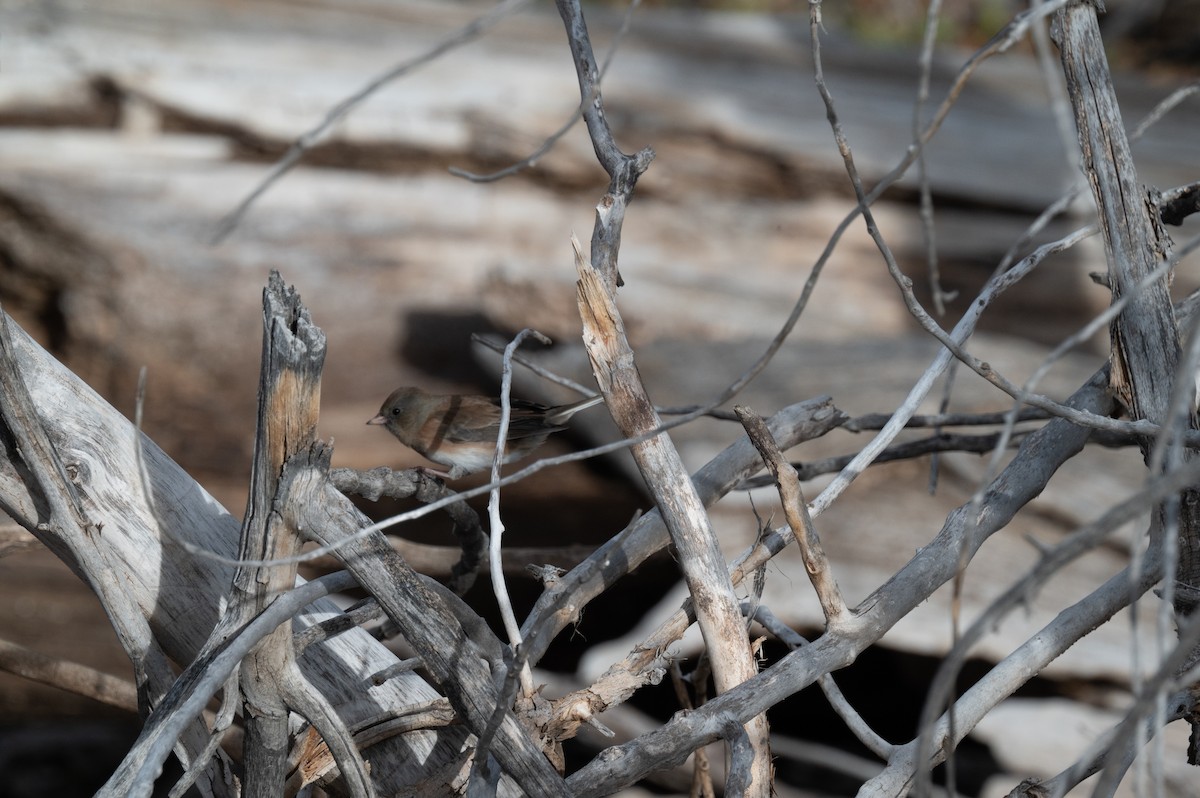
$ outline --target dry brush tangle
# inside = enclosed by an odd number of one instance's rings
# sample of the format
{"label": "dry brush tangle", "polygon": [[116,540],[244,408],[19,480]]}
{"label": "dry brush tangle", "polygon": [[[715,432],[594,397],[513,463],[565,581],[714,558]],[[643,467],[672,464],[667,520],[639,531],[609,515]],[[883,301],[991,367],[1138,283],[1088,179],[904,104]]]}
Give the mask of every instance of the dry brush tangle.
{"label": "dry brush tangle", "polygon": [[[326,341],[297,292],[272,271],[263,294],[263,344],[249,506],[240,524],[130,422],[0,313],[0,508],[60,557],[98,596],[132,664],[143,733],[100,795],[148,795],[172,751],[188,772],[174,788],[213,796],[294,794],[314,783],[337,795],[610,795],[666,772],[685,772],[694,794],[765,795],[784,792],[773,771],[772,709],[814,684],[874,760],[858,791],[863,798],[935,794],[933,770],[953,793],[955,748],[1001,704],[1086,636],[1138,601],[1158,600],[1160,625],[1176,637],[1159,652],[1148,652],[1123,716],[1055,776],[1024,779],[1012,796],[1060,796],[1095,775],[1097,795],[1113,795],[1146,745],[1176,719],[1192,724],[1189,762],[1200,765],[1200,510],[1194,375],[1200,365],[1199,300],[1170,301],[1170,272],[1194,243],[1175,249],[1161,223],[1181,221],[1194,186],[1157,194],[1138,181],[1091,2],[1042,2],[1021,13],[965,64],[929,123],[916,116],[912,145],[878,185],[865,186],[822,62],[821,2],[810,2],[811,68],[855,201],[810,273],[787,321],[742,376],[677,414],[656,408],[624,326],[622,299],[640,287],[618,267],[623,227],[641,178],[655,163],[652,148],[626,155],[616,143],[580,2],[558,0],[579,90],[579,116],[609,183],[597,202],[590,248],[572,239],[581,334],[593,377],[621,439],[587,452],[544,460],[483,486],[458,493],[420,473],[330,471],[331,446],[315,437]],[[924,308],[876,220],[875,203],[911,166],[918,165],[978,64],[1043,29],[1049,17],[1097,223],[1033,247],[1038,227],[1065,208],[1076,191],[1046,211],[949,329]],[[735,399],[787,342],[843,232],[861,220],[879,254],[880,270],[915,321],[942,347],[899,405],[874,418],[849,419],[828,396],[799,396],[766,419]],[[653,507],[560,574],[543,569],[544,590],[524,620],[515,617],[503,587],[500,496],[506,486],[554,463],[628,448]],[[977,325],[994,300],[1047,260],[1096,234],[1103,240],[1112,305],[1046,361],[1108,325],[1112,357],[1062,402],[1039,393],[1040,372],[1021,384],[972,353]],[[976,488],[902,565],[856,601],[838,583],[849,566],[827,555],[822,520],[872,464],[956,448],[993,454]],[[996,594],[977,616],[961,615],[965,573],[1075,456],[1095,444],[1138,448],[1146,465],[1145,480],[1052,545],[1040,544],[1034,565],[1020,574],[995,574]],[[839,690],[836,676],[946,587],[953,592],[952,639],[930,684],[916,733],[904,740],[886,740]],[[621,579],[664,550],[673,555],[689,598],[590,681],[546,688],[537,669],[552,643],[600,596],[621,590]],[[1143,523],[1122,570],[1090,586],[959,692],[959,674],[977,644],[1085,554],[1112,543],[1114,529]],[[232,235],[258,195],[302,160],[312,143],[380,86],[476,37],[523,3],[509,0],[419,58],[392,69],[333,110],[319,128],[297,141],[267,178],[222,225],[220,236]],[[568,766],[562,743],[620,713],[634,695],[672,674],[679,689],[680,712]],[[418,572],[383,530],[442,509],[453,517],[463,551],[445,586]],[[732,559],[723,554],[710,512],[731,491],[764,483],[777,489],[784,519]],[[820,611],[820,632],[809,642],[780,620],[787,610],[764,599],[762,583],[773,558],[794,544]],[[970,369],[996,389],[999,410],[988,415],[917,415],[939,379],[953,368]],[[689,475],[670,429],[709,414],[732,420],[729,445]],[[851,455],[794,465],[785,454],[838,428],[869,431],[871,438]],[[500,635],[460,596],[487,564],[506,622]],[[417,497],[419,509],[375,523],[356,508],[347,493]],[[693,625],[701,634],[699,665],[684,675],[677,644]],[[342,570],[307,583],[296,575],[300,560],[335,559]],[[380,619],[413,655],[403,661],[362,625]],[[53,681],[56,669],[2,645],[6,660]],[[491,494],[490,540],[464,499]],[[325,595],[354,588],[370,597],[344,613]],[[788,652],[773,661],[756,657],[763,635],[781,640]],[[228,757],[220,743],[238,723],[245,732],[238,758]],[[896,436],[914,427],[935,427],[935,436],[917,446]],[[509,402],[513,351],[523,334],[505,352],[502,404]],[[130,692],[107,682],[97,689],[130,706]],[[710,762],[703,748],[723,741],[727,762]],[[987,436],[941,434],[967,425],[990,427]],[[950,299],[929,271],[935,308]],[[833,473],[818,492],[803,483]]]}

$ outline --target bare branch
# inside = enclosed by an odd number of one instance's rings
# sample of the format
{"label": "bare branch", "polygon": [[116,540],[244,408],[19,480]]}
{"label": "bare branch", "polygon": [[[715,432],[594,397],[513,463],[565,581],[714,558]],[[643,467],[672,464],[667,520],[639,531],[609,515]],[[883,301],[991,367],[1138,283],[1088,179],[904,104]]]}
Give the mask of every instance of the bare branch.
{"label": "bare branch", "polygon": [[[889,743],[868,726],[864,719],[850,704],[838,687],[831,674],[827,673],[818,678],[818,683],[833,709],[864,746],[881,759],[885,761],[891,757],[896,747]],[[768,631],[792,650],[808,645],[808,641],[780,620],[767,607],[756,607],[753,618],[763,625]]]}
{"label": "bare branch", "polygon": [[494,182],[534,166],[540,158],[552,149],[583,116],[586,110],[597,98],[603,79],[612,63],[621,42],[629,30],[634,11],[641,5],[641,0],[632,0],[627,7],[620,26],[614,36],[596,79],[594,92],[582,98],[580,104],[564,124],[537,147],[533,153],[520,161],[502,169],[486,174],[477,174],[455,167],[450,167],[449,172],[454,175],[478,183]]}
{"label": "bare branch", "polygon": [[848,619],[848,612],[808,510],[796,470],[785,460],[763,419],[747,407],[739,405],[735,408],[749,437],[761,454],[778,486],[779,495],[787,521],[799,546],[806,571],[818,596],[825,616],[827,628],[836,628]]}
{"label": "bare branch", "polygon": [[1200,183],[1193,183],[1174,190],[1168,194],[1164,192],[1158,202],[1161,219],[1166,224],[1177,226],[1182,225],[1185,218],[1200,211]]}
{"label": "bare branch", "polygon": [[[733,588],[709,518],[671,440],[664,434],[631,448],[637,466],[662,513],[696,609],[697,619],[713,664],[714,679],[719,691],[727,690],[751,677],[757,669],[745,634]],[[635,366],[633,353],[626,339],[623,324],[613,296],[616,287],[607,288],[599,273],[583,255],[579,242],[573,239],[579,276],[579,307],[584,329],[584,340],[596,379],[614,420],[625,436],[638,435],[661,425]],[[768,795],[771,781],[766,716],[748,722],[747,732],[755,752],[754,795]]]}
{"label": "bare branch", "polygon": [[128,681],[80,664],[42,654],[7,640],[0,640],[0,670],[34,681],[74,693],[132,713],[138,713],[137,689],[135,685]]}
{"label": "bare branch", "polygon": [[583,114],[597,159],[610,177],[609,189],[596,207],[596,221],[592,237],[590,262],[602,275],[610,292],[623,284],[617,263],[625,210],[631,199],[638,179],[648,168],[654,157],[654,150],[646,148],[631,156],[626,155],[617,147],[603,109],[603,100],[599,85],[600,73],[595,60],[579,0],[556,0],[556,5],[565,25],[579,83],[581,100],[586,106]]}
{"label": "bare branch", "polygon": [[[893,445],[884,450],[871,464],[875,465],[920,457],[929,454],[951,451],[982,453],[993,452],[1002,441],[1001,433],[982,435],[957,435],[946,432],[929,437]],[[800,480],[810,480],[824,474],[842,471],[857,455],[849,454],[807,462],[796,462],[790,464]],[[745,481],[738,489],[748,490],[772,484],[772,479],[767,476],[758,476]],[[1013,436],[1005,445],[1019,441],[1021,436]]]}
{"label": "bare branch", "polygon": [[364,101],[386,85],[449,52],[476,39],[507,16],[527,4],[530,0],[504,0],[495,7],[445,38],[433,47],[413,58],[407,59],[392,67],[372,80],[329,110],[318,124],[297,138],[285,154],[272,168],[267,175],[239,204],[236,208],[220,220],[211,241],[212,246],[221,243],[239,224],[253,203],[296,164],[318,142],[339,122]]}
{"label": "bare branch", "polygon": [[919,59],[919,79],[917,96],[913,105],[912,125],[913,139],[917,152],[917,164],[919,195],[919,215],[922,225],[930,289],[936,313],[940,316],[945,314],[945,302],[955,299],[956,292],[946,292],[942,289],[938,260],[932,197],[927,170],[924,144],[921,139],[921,119],[924,106],[928,99],[934,51],[941,10],[941,0],[931,0],[926,11],[926,19]]}
{"label": "bare branch", "polygon": [[[492,586],[500,611],[501,617],[515,661],[521,648],[521,633],[508,593],[502,562],[501,542],[505,528],[501,518],[499,508],[500,490],[498,486],[490,491],[488,506],[491,535],[489,550],[489,563]],[[510,396],[512,377],[512,356],[525,338],[531,337],[548,346],[551,342],[548,337],[527,327],[515,336],[505,350],[503,362],[500,397],[501,413],[498,425],[496,447],[491,467],[491,478],[493,483],[499,482],[500,468],[504,460],[511,411]],[[512,661],[508,678],[512,678],[514,668],[519,676],[523,696],[532,697],[534,689],[528,663]],[[502,701],[497,703],[497,711],[506,703]],[[488,727],[493,731],[496,724],[494,720]],[[480,766],[480,760],[476,759],[476,767]]]}
{"label": "bare branch", "polygon": [[311,645],[322,642],[382,616],[383,612],[376,601],[371,597],[356,603],[341,614],[296,633],[293,639],[293,646],[297,655],[302,654],[305,649]]}
{"label": "bare branch", "polygon": [[[554,637],[578,618],[587,604],[617,579],[635,569],[653,554],[667,546],[670,539],[658,509],[639,518],[599,548],[582,563],[554,583],[538,600],[523,626],[523,639],[531,662],[537,663]],[[747,437],[742,436],[691,477],[705,506],[711,505],[749,476],[761,469],[761,459]],[[826,396],[784,408],[768,420],[768,427],[781,446],[790,447],[808,439],[819,437],[838,425],[844,417]],[[791,541],[789,537],[777,541],[778,550]],[[735,566],[734,583],[741,579]]]}
{"label": "bare branch", "polygon": [[143,728],[138,740],[97,796],[105,796],[149,795],[153,782],[183,729],[203,708],[247,654],[260,640],[317,598],[355,586],[357,581],[348,572],[337,572],[309,582],[279,597],[262,612],[221,645],[207,652],[187,667]]}

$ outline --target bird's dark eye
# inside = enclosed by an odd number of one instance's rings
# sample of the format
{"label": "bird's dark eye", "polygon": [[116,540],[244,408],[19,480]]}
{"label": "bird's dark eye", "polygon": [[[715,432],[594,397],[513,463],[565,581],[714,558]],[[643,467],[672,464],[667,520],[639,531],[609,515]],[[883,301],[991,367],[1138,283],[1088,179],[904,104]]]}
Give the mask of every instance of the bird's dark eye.
{"label": "bird's dark eye", "polygon": [[392,416],[399,416],[401,412],[400,408],[396,407],[395,407],[390,410]]}

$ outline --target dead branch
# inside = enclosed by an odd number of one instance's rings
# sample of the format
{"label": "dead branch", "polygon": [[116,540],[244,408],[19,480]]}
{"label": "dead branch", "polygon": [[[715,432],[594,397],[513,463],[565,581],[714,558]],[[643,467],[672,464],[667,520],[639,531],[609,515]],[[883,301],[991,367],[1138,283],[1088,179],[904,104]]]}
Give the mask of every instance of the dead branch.
{"label": "dead branch", "polygon": [[80,664],[42,654],[7,640],[0,640],[0,670],[28,679],[91,698],[95,700],[132,713],[138,713],[137,687],[128,681]]}
{"label": "dead branch", "polygon": [[[345,468],[333,469],[330,473],[331,482],[344,493],[353,493],[374,502],[383,496],[400,499],[411,497],[428,504],[450,498],[455,493],[442,482],[433,478],[423,469],[395,471],[385,467],[378,467],[367,471],[357,471]],[[472,587],[484,563],[488,544],[488,536],[483,530],[478,514],[466,502],[455,502],[443,505],[452,522],[452,533],[460,542],[460,556],[448,566],[447,586],[458,595],[463,595]],[[429,573],[426,569],[418,567],[422,572]]]}
{"label": "dead branch", "polygon": [[[290,558],[299,551],[303,539],[275,509],[282,484],[294,468],[292,460],[304,457],[314,440],[319,408],[320,381],[326,346],[324,334],[314,326],[296,291],[286,288],[278,273],[273,271],[263,297],[263,350],[259,383],[257,435],[251,474],[250,497],[241,532],[238,560],[265,561]],[[253,794],[279,792],[286,778],[289,711],[298,711],[316,727],[333,752],[353,795],[375,795],[366,768],[345,726],[297,668],[290,624],[282,624],[255,645],[242,669],[239,687],[243,693],[246,734],[244,747],[245,789]],[[296,564],[276,565],[239,565],[234,572],[231,606],[212,633],[216,644],[265,608],[296,583]]]}
{"label": "dead branch", "polygon": [[[876,465],[921,457],[930,454],[955,451],[981,454],[994,451],[997,445],[1002,443],[1002,433],[982,435],[957,435],[949,433],[940,433],[933,436],[890,446],[882,451],[871,465]],[[808,462],[794,462],[789,464],[800,480],[810,480],[824,474],[839,472],[852,462],[855,455],[849,454]],[[774,483],[769,476],[761,475],[745,481],[739,488],[745,490],[762,487]],[[1022,434],[1013,435],[1009,443],[1014,445],[1021,439]]]}
{"label": "dead branch", "polygon": [[[341,543],[335,551],[362,586],[375,597],[418,654],[468,729],[479,735],[485,730],[497,703],[497,686],[493,680],[502,664],[493,658],[499,643],[489,630],[483,640],[471,636],[484,634],[485,624],[468,631],[440,596],[402,561],[380,532],[355,537],[371,523],[327,481],[329,450],[318,445],[304,470],[296,474],[282,500],[296,527],[321,544]],[[527,792],[537,795],[556,795],[562,793],[562,781],[542,752],[510,711],[497,731],[492,750],[504,770]]]}
{"label": "dead branch", "polygon": [[776,482],[786,519],[799,546],[807,574],[817,594],[825,616],[827,628],[835,628],[848,619],[848,612],[808,510],[797,472],[787,462],[763,420],[749,408],[739,405],[735,409],[748,435],[758,450]]}
{"label": "dead branch", "polygon": [[[1132,418],[1152,420],[1170,429],[1174,424],[1172,394],[1182,352],[1166,278],[1146,287],[1144,282],[1170,260],[1170,241],[1161,226],[1154,201],[1141,186],[1124,131],[1093,3],[1074,3],[1055,16],[1056,34],[1078,131],[1083,164],[1098,211],[1108,259],[1108,274],[1114,302],[1130,299],[1110,328],[1111,350],[1110,385]],[[1167,572],[1174,581],[1183,586],[1200,585],[1200,492],[1188,488],[1174,501],[1156,513],[1151,526],[1151,544],[1165,545]],[[1200,605],[1187,591],[1173,596],[1174,611],[1181,619],[1191,616]],[[1194,394],[1187,396],[1180,392],[1181,399],[1191,399],[1179,421],[1180,433],[1198,428]],[[1191,718],[1190,764],[1200,765],[1200,719]],[[1183,667],[1200,660],[1199,648]],[[1149,442],[1142,447],[1151,466]],[[1181,452],[1177,457],[1187,459],[1191,452]]]}
{"label": "dead branch", "polygon": [[238,206],[219,221],[211,241],[213,245],[221,243],[239,224],[254,202],[301,160],[303,156],[341,120],[382,87],[478,37],[526,4],[530,0],[506,0],[497,6],[446,37],[428,50],[393,66],[360,88],[329,110],[320,122],[295,140],[286,152],[252,191],[240,202]]}
{"label": "dead branch", "polygon": [[631,200],[638,179],[648,168],[654,157],[654,150],[646,148],[631,156],[624,154],[616,144],[603,109],[603,99],[599,84],[600,71],[595,60],[579,0],[555,0],[565,26],[580,89],[581,102],[586,106],[583,115],[597,159],[610,178],[609,189],[596,207],[596,220],[592,237],[590,262],[598,270],[610,292],[623,284],[617,263],[625,210]]}
{"label": "dead branch", "polygon": [[[664,435],[634,446],[631,451],[661,513],[675,548],[714,669],[714,678],[719,692],[727,690],[751,677],[757,671],[724,561],[705,510],[670,439]],[[579,275],[579,305],[584,324],[584,338],[597,382],[616,423],[627,438],[661,426],[633,364],[633,358],[613,296],[582,253],[578,241],[574,241]],[[765,715],[748,723],[749,747],[754,753],[754,794],[767,795],[772,781]]]}

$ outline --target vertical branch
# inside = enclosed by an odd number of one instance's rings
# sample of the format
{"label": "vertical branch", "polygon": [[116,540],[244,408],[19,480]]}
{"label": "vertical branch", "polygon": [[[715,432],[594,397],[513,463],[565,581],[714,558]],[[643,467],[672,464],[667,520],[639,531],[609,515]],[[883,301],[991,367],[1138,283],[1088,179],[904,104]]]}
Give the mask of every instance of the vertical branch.
{"label": "vertical branch", "polygon": [[[258,399],[257,430],[248,501],[239,544],[239,559],[258,562],[290,557],[298,552],[302,540],[282,519],[274,507],[285,465],[290,458],[306,451],[315,439],[325,344],[324,334],[313,325],[296,292],[285,287],[279,273],[272,271],[263,296],[263,342]],[[284,623],[256,645],[244,664],[241,683],[246,711],[245,781],[247,794],[264,794],[280,789],[285,780],[288,739],[288,707],[283,684],[295,671],[291,624]],[[231,611],[222,620],[221,633],[246,621],[295,585],[296,563],[284,565],[239,565],[234,574]]]}
{"label": "vertical branch", "polygon": [[[611,179],[608,190],[598,205],[589,261],[574,239],[579,275],[579,306],[584,325],[584,338],[598,383],[622,435],[633,438],[661,425],[638,374],[614,300],[616,288],[623,284],[617,264],[624,214],[638,179],[655,156],[649,147],[630,157],[618,149],[605,116],[597,68],[579,0],[557,0],[574,60],[587,127],[597,158]],[[714,664],[714,675],[718,690],[725,691],[754,676],[756,669],[732,586],[704,507],[669,437],[662,435],[632,447],[634,458],[657,503],[678,552],[686,583],[695,602],[698,621]],[[768,795],[772,780],[767,723],[763,714],[747,723],[747,744],[737,750],[750,752],[745,767],[756,794]]]}
{"label": "vertical branch", "polygon": [[[500,489],[497,485],[490,490],[488,506],[491,535],[489,546],[489,562],[492,584],[508,639],[513,651],[514,667],[519,668],[519,676],[524,698],[530,698],[534,692],[531,673],[528,663],[520,654],[521,632],[516,620],[505,580],[502,559],[502,539],[505,528],[501,518],[499,506]],[[508,344],[504,351],[500,399],[501,403],[501,416],[498,424],[496,449],[491,468],[491,481],[496,484],[500,479],[500,468],[505,456],[511,412],[510,394],[512,379],[512,356],[525,338],[531,336],[547,345],[551,342],[548,337],[530,328],[525,328]]]}
{"label": "vertical branch", "polygon": [[[696,615],[711,661],[718,691],[724,692],[755,675],[756,667],[733,586],[706,511],[670,437],[663,434],[633,446],[630,450],[667,526],[696,611]],[[584,329],[583,337],[598,385],[623,436],[634,438],[660,426],[660,421],[638,373],[618,309],[599,274],[586,259],[577,240],[573,239],[579,275],[578,302]],[[749,750],[754,751],[754,795],[770,794],[771,771],[766,720],[764,714],[748,722]]]}
{"label": "vertical branch", "polygon": [[579,0],[557,0],[556,4],[565,25],[579,83],[584,119],[598,160],[610,178],[609,188],[596,207],[597,214],[591,244],[591,262],[603,277],[609,290],[623,285],[617,262],[625,210],[632,197],[637,180],[648,168],[655,155],[651,148],[646,148],[631,156],[623,153],[616,144],[604,112],[599,82],[600,74],[591,45]]}
{"label": "vertical branch", "polygon": [[[274,526],[279,520],[272,507],[287,460],[306,451],[314,441],[319,407],[320,382],[325,350],[325,335],[313,325],[296,292],[285,287],[278,272],[272,271],[263,296],[264,324],[257,418],[257,431],[250,483],[250,494],[239,547],[239,559],[255,561],[289,557],[299,549],[299,537]],[[294,586],[296,564],[239,566],[234,577],[235,590],[254,601],[253,610],[259,610],[275,596],[258,586],[265,585],[279,593]]]}
{"label": "vertical branch", "polygon": [[[1063,66],[1077,126],[1084,169],[1097,207],[1108,259],[1109,281],[1115,299],[1126,293],[1166,258],[1169,243],[1146,191],[1139,184],[1104,53],[1094,5],[1080,1],[1059,12],[1057,29]],[[1110,379],[1115,393],[1133,417],[1160,421],[1168,404],[1172,379],[1179,357],[1179,343],[1166,280],[1141,290],[1111,327],[1113,368]]]}
{"label": "vertical branch", "polygon": [[[1158,267],[1169,255],[1170,242],[1160,223],[1154,201],[1138,181],[1112,83],[1093,3],[1077,1],[1057,13],[1055,30],[1078,131],[1083,166],[1097,206],[1108,259],[1109,281],[1114,301],[1128,294],[1129,303],[1111,325],[1111,384],[1114,393],[1134,419],[1146,419],[1166,425],[1170,417],[1171,397],[1180,362],[1180,343],[1167,280],[1159,281],[1132,295],[1132,287]],[[1151,525],[1152,538],[1161,546],[1164,535],[1176,535],[1178,558],[1171,573],[1172,563],[1167,562],[1168,578],[1174,577],[1182,589],[1175,596],[1174,610],[1182,621],[1200,606],[1200,561],[1200,492],[1190,489],[1181,493],[1176,530],[1167,528],[1161,506]],[[1200,713],[1192,712],[1188,762],[1200,765]],[[1186,420],[1188,428],[1197,428],[1194,411]],[[1200,651],[1194,651],[1186,665],[1200,661]],[[1142,441],[1143,454],[1149,457],[1151,442]],[[1193,699],[1200,703],[1200,690],[1193,688]],[[1164,435],[1173,434],[1167,426]]]}

